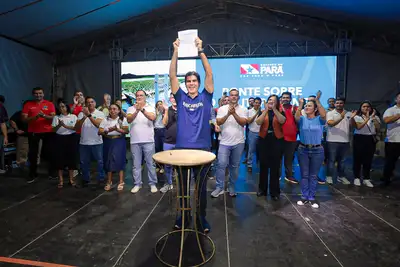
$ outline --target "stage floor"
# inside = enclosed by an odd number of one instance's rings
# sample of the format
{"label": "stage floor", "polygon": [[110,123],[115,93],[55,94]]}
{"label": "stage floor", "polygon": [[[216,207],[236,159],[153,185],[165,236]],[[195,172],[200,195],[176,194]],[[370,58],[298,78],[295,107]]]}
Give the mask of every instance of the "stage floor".
{"label": "stage floor", "polygon": [[[400,185],[397,181],[387,188],[370,188],[338,185],[331,186],[325,185],[319,186],[317,194],[321,204],[320,209],[313,209],[309,206],[301,207],[295,206],[299,196],[299,185],[290,185],[281,180],[282,192],[280,201],[274,202],[268,198],[257,198],[255,194],[257,186],[257,173],[249,174],[242,163],[237,189],[240,193],[235,199],[226,195],[216,199],[208,198],[208,219],[212,227],[210,235],[216,246],[216,255],[206,266],[225,267],[288,266],[301,267],[340,266],[359,267],[398,266],[400,259],[399,247],[400,231],[399,207],[400,201]],[[147,185],[136,196],[130,193],[131,185],[126,185],[124,192],[105,192],[100,188],[87,188],[75,189],[68,186],[61,190],[56,188],[57,182],[50,182],[45,178],[28,186],[18,174],[11,177],[0,176],[0,266],[75,266],[88,267],[101,266],[152,267],[163,266],[154,255],[154,246],[160,236],[173,228],[175,200],[168,194],[151,194]],[[209,190],[214,189],[215,180],[209,180]],[[379,181],[380,172],[375,170],[372,175]]]}

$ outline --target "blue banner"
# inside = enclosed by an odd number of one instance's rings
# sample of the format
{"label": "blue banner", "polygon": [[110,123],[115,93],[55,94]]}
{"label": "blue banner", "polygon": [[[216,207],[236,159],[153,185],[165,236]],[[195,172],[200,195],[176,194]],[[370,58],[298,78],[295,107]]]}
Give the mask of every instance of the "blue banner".
{"label": "blue banner", "polygon": [[[282,92],[288,91],[292,93],[293,97],[293,103],[298,105],[298,98],[306,98],[311,95],[315,95],[319,89],[322,93],[321,102],[325,106],[329,97],[336,97],[336,71],[337,63],[336,56],[320,56],[316,57],[281,57],[247,58],[209,59],[213,71],[215,91],[214,94],[213,105],[217,107],[217,101],[223,94],[234,88],[238,89],[241,97],[239,103],[244,106],[248,106],[248,97],[259,97],[266,100],[272,93],[280,96]],[[196,60],[196,69],[199,73],[201,77],[201,88],[203,88],[205,75],[201,60]]]}

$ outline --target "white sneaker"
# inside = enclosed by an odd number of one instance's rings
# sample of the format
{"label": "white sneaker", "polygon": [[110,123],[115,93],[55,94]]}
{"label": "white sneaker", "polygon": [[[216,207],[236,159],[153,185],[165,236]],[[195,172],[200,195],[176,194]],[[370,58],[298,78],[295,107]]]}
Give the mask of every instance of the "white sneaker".
{"label": "white sneaker", "polygon": [[140,186],[136,185],[132,188],[131,193],[135,193],[140,192],[138,191],[142,188]]}
{"label": "white sneaker", "polygon": [[340,182],[345,185],[349,185],[350,183],[347,179],[346,177],[339,177],[338,176],[337,181]]}
{"label": "white sneaker", "polygon": [[327,176],[326,179],[326,183],[331,184],[333,184],[333,180],[331,176]]}
{"label": "white sneaker", "polygon": [[312,208],[319,208],[319,204],[318,203],[314,201],[315,202],[311,201],[312,204],[311,205]]}
{"label": "white sneaker", "polygon": [[359,186],[361,186],[361,183],[359,178],[355,178],[354,181],[354,185]]}
{"label": "white sneaker", "polygon": [[79,174],[78,170],[74,170],[73,175],[74,178],[79,175]]}
{"label": "white sneaker", "polygon": [[211,193],[211,197],[216,198],[219,196],[224,194],[225,192],[223,189],[217,188]]}
{"label": "white sneaker", "polygon": [[159,191],[158,190],[156,186],[154,185],[149,186],[151,187],[151,193],[155,193]]}
{"label": "white sneaker", "polygon": [[374,187],[370,180],[369,179],[367,180],[363,180],[363,184],[366,186],[371,188]]}
{"label": "white sneaker", "polygon": [[161,194],[162,193],[165,193],[173,189],[173,185],[171,184],[172,185],[166,184],[160,189]]}

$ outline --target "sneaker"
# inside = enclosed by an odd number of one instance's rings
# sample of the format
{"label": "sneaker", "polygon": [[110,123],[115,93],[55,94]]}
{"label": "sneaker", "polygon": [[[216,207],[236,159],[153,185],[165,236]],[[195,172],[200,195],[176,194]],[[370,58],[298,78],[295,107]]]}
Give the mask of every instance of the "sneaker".
{"label": "sneaker", "polygon": [[204,216],[200,216],[198,219],[198,229],[201,233],[202,232],[206,234],[210,232],[211,230],[210,224],[207,221]]}
{"label": "sneaker", "polygon": [[324,185],[326,182],[319,177],[317,177],[317,181],[319,185]]}
{"label": "sneaker", "polygon": [[73,172],[73,176],[74,178],[79,175],[79,174],[78,170],[74,170]]}
{"label": "sneaker", "polygon": [[217,188],[211,193],[211,197],[216,198],[221,195],[225,193],[223,189]]}
{"label": "sneaker", "polygon": [[338,176],[337,181],[340,182],[345,185],[349,185],[350,183],[347,179],[346,177],[339,177]]}
{"label": "sneaker", "polygon": [[173,189],[173,185],[171,184],[172,185],[168,184],[165,184],[160,190],[161,193],[165,193]]}
{"label": "sneaker", "polygon": [[302,200],[297,201],[297,205],[302,206],[303,206],[309,203],[309,201],[304,199],[300,199]]}
{"label": "sneaker", "polygon": [[371,188],[374,187],[370,180],[368,179],[364,180],[363,179],[363,184],[366,186]]}
{"label": "sneaker", "polygon": [[291,183],[294,184],[298,184],[298,181],[293,177],[285,177],[285,179],[286,181]]}
{"label": "sneaker", "polygon": [[138,191],[142,188],[140,186],[136,185],[132,188],[131,193],[135,193],[140,192]]}
{"label": "sneaker", "polygon": [[354,185],[357,186],[361,186],[361,183],[359,178],[355,178],[354,181]]}
{"label": "sneaker", "polygon": [[159,172],[161,173],[159,174],[163,174],[164,173],[164,169],[162,167]]}
{"label": "sneaker", "polygon": [[317,201],[316,200],[312,200],[310,201],[311,203],[311,207],[314,208],[319,208],[319,205]]}
{"label": "sneaker", "polygon": [[158,190],[156,186],[155,185],[151,185],[150,187],[151,189],[151,193],[155,193],[159,191]]}
{"label": "sneaker", "polygon": [[38,179],[37,178],[35,175],[34,177],[30,177],[27,179],[27,183],[29,184],[34,182]]}
{"label": "sneaker", "polygon": [[331,184],[333,184],[333,180],[331,176],[327,176],[326,179],[326,183]]}
{"label": "sneaker", "polygon": [[[175,223],[174,228],[178,230],[180,230],[182,227],[182,217],[183,216],[179,215],[176,220]],[[185,215],[185,229],[188,228],[189,225],[191,221],[191,215]]]}

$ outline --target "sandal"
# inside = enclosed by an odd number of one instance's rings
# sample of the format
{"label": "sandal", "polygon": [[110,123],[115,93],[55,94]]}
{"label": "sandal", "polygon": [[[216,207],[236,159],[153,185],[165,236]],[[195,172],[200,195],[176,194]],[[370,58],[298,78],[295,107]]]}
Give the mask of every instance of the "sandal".
{"label": "sandal", "polygon": [[124,188],[124,184],[126,183],[122,182],[124,183],[119,183],[117,189],[118,191],[122,191]]}
{"label": "sandal", "polygon": [[107,191],[111,190],[112,183],[107,183],[104,188],[105,191]]}
{"label": "sandal", "polygon": [[72,187],[77,187],[77,186],[74,180],[72,179],[70,179],[70,182],[69,182]]}

